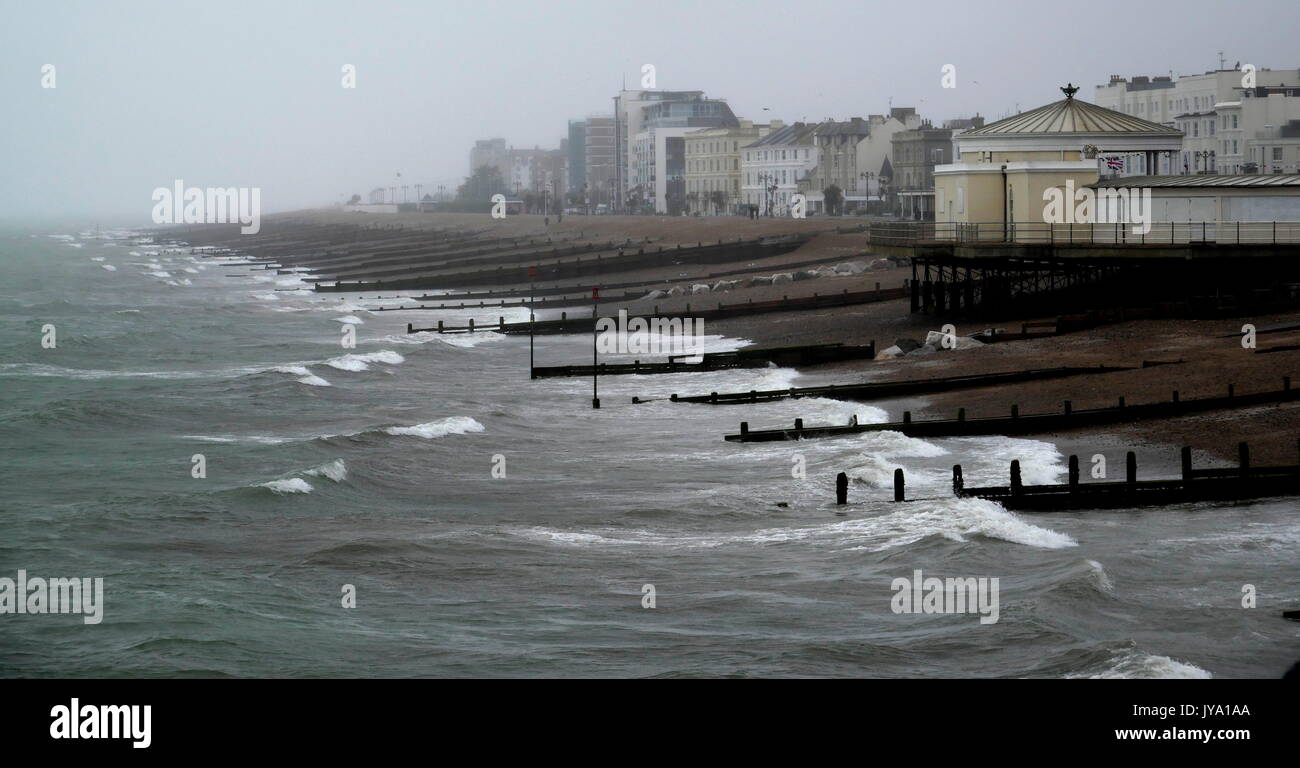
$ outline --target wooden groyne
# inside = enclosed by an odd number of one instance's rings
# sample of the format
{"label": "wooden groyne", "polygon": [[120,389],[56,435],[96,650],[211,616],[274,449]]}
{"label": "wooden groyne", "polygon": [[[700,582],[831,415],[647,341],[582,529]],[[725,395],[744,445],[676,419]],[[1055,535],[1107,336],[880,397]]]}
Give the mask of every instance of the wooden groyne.
{"label": "wooden groyne", "polygon": [[[671,395],[668,400],[675,402],[718,404],[742,404],[808,397],[829,397],[862,401],[999,385],[1004,384],[1125,371],[1138,370],[1138,366],[1110,366],[1101,365],[1089,367],[1072,366],[996,373],[898,381],[872,382],[770,390],[756,390],[732,392],[712,392],[706,395]],[[634,398],[633,403],[654,402],[654,398]],[[1165,363],[1143,361],[1143,368]]]}
{"label": "wooden groyne", "polygon": [[[846,289],[840,294],[815,294],[810,297],[784,297],[778,300],[732,304],[718,303],[714,309],[699,308],[693,311],[688,303],[684,311],[659,313],[657,304],[649,315],[629,315],[627,319],[688,318],[707,320],[772,312],[795,311],[888,301],[903,297],[906,288],[877,290],[850,292]],[[515,323],[505,323],[504,318],[499,318],[497,325],[482,325],[448,326],[440,321],[437,327],[417,328],[409,323],[407,333],[426,332],[451,333],[490,330],[508,334],[546,334],[589,333],[593,331],[597,319],[590,316],[569,318],[566,312],[557,320],[522,321]]]}
{"label": "wooden groyne", "polygon": [[1151,419],[1170,418],[1206,411],[1244,408],[1300,400],[1300,389],[1291,389],[1289,377],[1283,377],[1283,390],[1237,395],[1232,384],[1226,396],[1182,400],[1175,390],[1171,401],[1128,405],[1122,396],[1118,407],[1074,410],[1070,401],[1065,401],[1062,412],[1022,415],[1014,404],[1010,416],[966,419],[964,408],[959,409],[956,419],[913,421],[908,411],[901,422],[859,425],[804,427],[801,419],[797,419],[794,428],[750,431],[747,422],[741,422],[739,434],[724,435],[725,440],[735,442],[762,442],[843,436],[878,431],[895,431],[915,437],[1040,434],[1083,427]]}
{"label": "wooden groyne", "polygon": [[340,281],[329,285],[318,281],[315,288],[320,291],[356,291],[380,289],[443,288],[461,288],[477,285],[523,285],[535,279],[549,281],[659,267],[666,265],[722,263],[740,261],[755,261],[796,250],[811,239],[811,235],[786,235],[711,244],[700,243],[694,247],[659,248],[658,252],[641,247],[635,253],[626,248],[607,256],[600,253],[585,258],[579,254],[571,260],[541,261],[546,254],[519,254],[510,266],[502,264],[498,268],[435,274],[418,274],[392,279],[360,280],[353,282]]}
{"label": "wooden groyne", "polygon": [[875,357],[875,344],[863,346],[848,346],[838,343],[766,348],[747,348],[735,351],[702,354],[698,363],[681,362],[685,355],[671,356],[668,362],[654,363],[643,363],[638,360],[631,363],[602,363],[595,367],[589,365],[545,366],[532,368],[532,378],[608,375],[637,375],[694,372],[734,368],[761,368],[774,364],[782,366],[795,367]]}
{"label": "wooden groyne", "polygon": [[[1238,445],[1238,466],[1233,468],[1193,469],[1190,447],[1183,447],[1181,453],[1181,476],[1177,479],[1138,480],[1135,452],[1129,451],[1126,456],[1125,479],[1121,481],[1081,483],[1078,455],[1069,456],[1067,484],[1026,486],[1021,481],[1019,460],[1011,461],[1008,486],[965,488],[961,464],[953,465],[953,491],[956,496],[982,498],[998,502],[1008,509],[1028,511],[1057,511],[1083,509],[1107,509],[1152,506],[1208,501],[1232,501],[1277,496],[1300,494],[1300,464],[1268,467],[1254,467],[1250,464],[1248,443],[1243,442]],[[895,471],[895,501],[905,501],[905,490],[902,469]]]}

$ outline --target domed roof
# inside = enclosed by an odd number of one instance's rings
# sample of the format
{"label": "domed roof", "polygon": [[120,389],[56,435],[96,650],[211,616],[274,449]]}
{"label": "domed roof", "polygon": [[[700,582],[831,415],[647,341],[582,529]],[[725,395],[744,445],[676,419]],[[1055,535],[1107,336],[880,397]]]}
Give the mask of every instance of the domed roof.
{"label": "domed roof", "polygon": [[1065,99],[962,133],[962,139],[986,136],[1033,135],[1039,136],[1069,134],[1123,134],[1129,136],[1142,135],[1168,137],[1182,136],[1182,131],[1076,99],[1073,94],[1079,89],[1069,85],[1061,89],[1066,95]]}

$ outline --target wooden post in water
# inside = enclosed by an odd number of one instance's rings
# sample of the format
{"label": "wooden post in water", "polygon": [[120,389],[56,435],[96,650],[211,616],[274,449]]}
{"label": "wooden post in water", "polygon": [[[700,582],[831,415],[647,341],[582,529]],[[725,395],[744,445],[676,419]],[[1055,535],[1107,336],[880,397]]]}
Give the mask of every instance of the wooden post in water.
{"label": "wooden post in water", "polygon": [[803,422],[802,418],[796,418],[795,421],[795,427],[794,425],[795,430],[802,431],[803,429]]}
{"label": "wooden post in water", "polygon": [[1119,396],[1118,407],[1123,409],[1126,405],[1125,396]]}
{"label": "wooden post in water", "polygon": [[839,472],[836,478],[836,501],[837,505],[845,505],[847,501],[848,478],[846,472]]}
{"label": "wooden post in water", "polygon": [[717,393],[718,392],[714,391],[710,393],[710,404],[717,404]]}
{"label": "wooden post in water", "polygon": [[413,324],[408,322],[407,327],[407,334],[411,334],[413,331]]}
{"label": "wooden post in water", "polygon": [[1068,484],[1070,492],[1074,492],[1078,490],[1080,479],[1079,461],[1077,455],[1070,455],[1068,462]]}
{"label": "wooden post in water", "polygon": [[598,357],[597,329],[598,325],[597,319],[598,307],[598,287],[593,286],[592,291],[593,307],[593,392],[592,405],[593,409],[600,409],[600,401],[598,395],[598,377],[599,373],[597,361]]}
{"label": "wooden post in water", "polygon": [[960,496],[961,493],[964,487],[964,482],[961,464],[954,464],[952,470],[952,483],[954,495]]}
{"label": "wooden post in water", "polygon": [[1185,487],[1192,481],[1192,459],[1191,448],[1188,446],[1183,446],[1180,451],[1181,471],[1182,480]]}
{"label": "wooden post in water", "polygon": [[903,416],[903,424],[911,424],[911,415],[910,411],[904,411]]}
{"label": "wooden post in water", "polygon": [[900,502],[905,501],[905,478],[903,468],[895,468],[894,477],[894,502]]}
{"label": "wooden post in water", "polygon": [[1064,415],[1069,416],[1072,411],[1072,402],[1069,400],[1064,400]]}
{"label": "wooden post in water", "polygon": [[1023,488],[1021,477],[1020,461],[1017,459],[1011,461],[1010,468],[1010,489],[1013,496],[1018,496],[1022,494]]}
{"label": "wooden post in water", "polygon": [[443,321],[439,319],[438,324],[438,333],[443,333]]}
{"label": "wooden post in water", "polygon": [[747,434],[749,430],[748,422],[740,422],[740,433],[743,435]]}
{"label": "wooden post in water", "polygon": [[1179,393],[1176,389],[1172,393],[1172,402],[1176,404],[1179,403]]}
{"label": "wooden post in water", "polygon": [[1013,404],[1011,408],[1011,418],[1015,419],[1019,417],[1019,411],[1018,404]]}
{"label": "wooden post in water", "polygon": [[468,322],[468,329],[470,332],[474,332],[474,319],[470,318]]}
{"label": "wooden post in water", "polygon": [[1238,447],[1239,461],[1238,475],[1244,481],[1248,478],[1250,470],[1250,460],[1248,443],[1243,441],[1239,443]]}
{"label": "wooden post in water", "polygon": [[1126,481],[1130,486],[1136,484],[1137,465],[1135,452],[1129,450],[1126,454]]}
{"label": "wooden post in water", "polygon": [[964,422],[966,413],[965,408],[959,408],[957,416],[957,422]]}

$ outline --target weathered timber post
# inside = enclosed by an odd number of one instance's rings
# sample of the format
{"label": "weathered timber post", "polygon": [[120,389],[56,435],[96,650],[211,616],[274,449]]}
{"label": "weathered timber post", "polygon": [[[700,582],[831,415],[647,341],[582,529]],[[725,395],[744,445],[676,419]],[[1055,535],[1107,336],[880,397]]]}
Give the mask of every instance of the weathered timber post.
{"label": "weathered timber post", "polygon": [[1129,450],[1126,454],[1126,481],[1130,486],[1136,483],[1137,464],[1135,452]]}
{"label": "weathered timber post", "polygon": [[1239,461],[1238,475],[1243,480],[1248,478],[1250,471],[1250,460],[1248,443],[1243,441],[1239,443],[1238,447]]}
{"label": "weathered timber post", "polygon": [[952,470],[952,483],[954,495],[960,496],[964,486],[964,482],[961,464],[954,464]]}
{"label": "weathered timber post", "polygon": [[846,472],[839,472],[836,478],[836,505],[845,505],[847,501],[848,478]]}
{"label": "weathered timber post", "polygon": [[757,402],[756,390],[750,390],[749,395],[750,393],[750,402]]}
{"label": "weathered timber post", "polygon": [[1176,404],[1179,403],[1179,393],[1176,389],[1172,393],[1172,402]]}
{"label": "weathered timber post", "polygon": [[1118,407],[1123,409],[1126,405],[1125,396],[1119,396]]}
{"label": "weathered timber post", "polygon": [[1231,382],[1228,386],[1228,397],[1230,398],[1234,397],[1235,391],[1235,386]]}
{"label": "weathered timber post", "polygon": [[1064,415],[1069,416],[1072,411],[1072,402],[1069,400],[1064,400]]}
{"label": "weathered timber post", "polygon": [[443,333],[443,320],[439,320],[438,323],[438,333]]}
{"label": "weathered timber post", "polygon": [[795,418],[795,430],[802,431],[803,427],[803,422],[802,418]]}
{"label": "weathered timber post", "polygon": [[1181,471],[1182,480],[1185,485],[1190,483],[1192,479],[1192,459],[1191,448],[1188,446],[1183,446],[1180,451]]}
{"label": "weathered timber post", "polygon": [[1070,455],[1068,462],[1068,481],[1069,489],[1072,493],[1078,490],[1080,478],[1079,461],[1077,455]]}
{"label": "weathered timber post", "polygon": [[1015,419],[1019,417],[1019,411],[1018,404],[1013,404],[1011,408],[1011,418]]}
{"label": "weathered timber post", "polygon": [[903,468],[895,468],[894,477],[894,502],[900,502],[905,501],[905,478]]}
{"label": "weathered timber post", "polygon": [[1017,459],[1011,461],[1010,468],[1010,488],[1012,495],[1018,497],[1023,493],[1023,487],[1021,477],[1020,461]]}
{"label": "weathered timber post", "polygon": [[964,422],[966,414],[965,408],[959,408],[957,416],[957,422]]}
{"label": "weathered timber post", "polygon": [[474,319],[470,318],[468,322],[468,329],[470,332],[474,332]]}
{"label": "weathered timber post", "polygon": [[740,427],[740,431],[742,435],[748,434],[749,428],[748,422],[741,422]]}
{"label": "weathered timber post", "polygon": [[715,391],[710,393],[710,397],[709,402],[712,404],[717,404],[717,392]]}
{"label": "weathered timber post", "polygon": [[411,334],[413,331],[413,324],[408,322],[407,327],[407,334]]}
{"label": "weathered timber post", "polygon": [[904,411],[903,416],[903,424],[911,424],[911,415],[910,411]]}

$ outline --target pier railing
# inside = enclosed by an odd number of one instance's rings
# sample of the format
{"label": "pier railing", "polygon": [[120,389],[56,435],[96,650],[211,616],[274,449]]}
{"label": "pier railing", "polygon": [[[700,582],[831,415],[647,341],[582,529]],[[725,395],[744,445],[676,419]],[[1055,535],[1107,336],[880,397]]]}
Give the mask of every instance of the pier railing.
{"label": "pier railing", "polygon": [[1040,222],[924,222],[873,223],[866,226],[867,243],[876,245],[911,246],[933,243],[977,244],[982,243],[1092,244],[1115,245],[1210,244],[1225,245],[1300,244],[1300,221],[1244,222],[1219,221],[1152,222],[1147,232],[1134,232],[1135,223],[1089,223],[1061,224]]}

